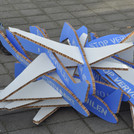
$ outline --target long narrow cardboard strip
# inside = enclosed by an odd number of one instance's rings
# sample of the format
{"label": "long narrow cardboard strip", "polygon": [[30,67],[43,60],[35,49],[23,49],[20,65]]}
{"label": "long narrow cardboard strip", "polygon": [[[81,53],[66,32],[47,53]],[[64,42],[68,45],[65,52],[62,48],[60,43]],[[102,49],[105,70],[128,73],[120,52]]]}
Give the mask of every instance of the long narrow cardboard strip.
{"label": "long narrow cardboard strip", "polygon": [[63,99],[50,99],[52,100],[48,99],[50,100],[46,100],[35,103],[27,106],[29,108],[37,108],[40,107],[38,108],[43,107],[64,107],[69,106],[68,102],[67,102]]}
{"label": "long narrow cardboard strip", "polygon": [[36,103],[37,102],[39,101],[35,100],[25,100],[23,101],[15,101],[10,103],[6,105],[5,106],[6,109],[11,110],[24,107],[25,106]]}

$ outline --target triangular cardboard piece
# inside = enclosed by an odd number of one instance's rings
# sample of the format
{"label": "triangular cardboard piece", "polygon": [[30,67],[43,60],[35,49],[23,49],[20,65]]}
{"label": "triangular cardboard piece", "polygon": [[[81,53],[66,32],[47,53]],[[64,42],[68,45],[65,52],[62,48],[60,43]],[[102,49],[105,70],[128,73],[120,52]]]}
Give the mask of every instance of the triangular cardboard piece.
{"label": "triangular cardboard piece", "polygon": [[44,107],[40,109],[33,119],[33,124],[34,122],[37,126],[38,125],[42,122],[52,114],[59,108],[56,107]]}
{"label": "triangular cardboard piece", "polygon": [[130,67],[128,67],[128,71],[114,70],[118,75],[127,81],[134,85],[134,69]]}
{"label": "triangular cardboard piece", "polygon": [[[14,32],[17,36],[17,37],[21,43],[22,45],[26,50],[30,49],[32,48],[30,46],[26,46],[31,44],[29,44],[29,41],[36,43],[36,47],[37,45],[42,47],[43,49],[43,47],[54,52],[64,56],[79,63],[83,64],[82,56],[81,55],[79,49],[75,46],[70,46],[65,44],[59,43],[55,41],[53,41],[49,39],[38,36],[34,34],[30,33],[14,28],[9,28],[9,31]],[[33,44],[32,45],[34,48]],[[29,49],[28,47],[29,47],[30,47]]]}
{"label": "triangular cardboard piece", "polygon": [[105,98],[103,100],[109,107],[111,109],[113,113],[118,113],[120,108],[120,106],[122,99],[122,95],[123,95],[121,90],[119,89],[115,91]]}
{"label": "triangular cardboard piece", "polygon": [[103,60],[91,65],[92,69],[108,69],[121,70],[128,70],[128,66],[110,57],[108,58],[107,58]]}
{"label": "triangular cardboard piece", "polygon": [[84,48],[84,50],[86,54],[87,59],[89,64],[93,64],[102,60],[109,57],[114,55],[122,51],[124,51],[132,47],[133,45],[133,43],[131,42],[127,43],[123,43],[112,45],[101,47],[90,48],[88,47],[89,48]]}
{"label": "triangular cardboard piece", "polygon": [[64,107],[71,106],[63,99],[47,99],[49,100],[45,100],[29,105],[25,107],[31,108],[35,108],[46,107]]}
{"label": "triangular cardboard piece", "polygon": [[1,92],[0,96],[0,100],[1,100],[5,99],[19,90],[28,84],[32,81],[45,74],[46,73],[47,73],[54,70],[55,68],[49,59],[46,55],[47,54],[43,53],[37,57],[21,74],[12,82]]}
{"label": "triangular cardboard piece", "polygon": [[14,100],[37,100],[52,99],[57,99],[62,97],[63,96],[59,93],[51,86],[45,81],[43,79],[33,82],[31,82],[31,83],[24,87],[20,90],[6,99],[6,100],[10,101],[9,100],[13,101]]}

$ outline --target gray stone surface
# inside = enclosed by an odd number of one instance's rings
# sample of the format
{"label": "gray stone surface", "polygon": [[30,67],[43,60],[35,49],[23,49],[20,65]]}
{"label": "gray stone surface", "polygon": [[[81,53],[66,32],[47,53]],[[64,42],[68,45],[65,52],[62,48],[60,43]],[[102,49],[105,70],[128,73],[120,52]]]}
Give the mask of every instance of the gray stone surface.
{"label": "gray stone surface", "polygon": [[71,133],[76,134],[93,134],[91,130],[80,120],[76,120],[76,121],[65,122],[57,124],[48,125],[49,129],[51,130],[52,134],[73,134]]}
{"label": "gray stone surface", "polygon": [[[9,26],[15,27],[24,30],[29,31],[29,25],[37,25],[43,28],[45,28],[50,38],[53,40],[59,41],[59,38],[64,21],[68,22],[77,29],[84,24],[88,28],[88,32],[97,32],[98,36],[103,36],[109,34],[124,34],[130,32],[134,30],[134,0],[0,0],[0,22],[2,22],[6,28]],[[7,134],[38,134],[88,134],[103,134],[130,134],[134,133],[132,129],[132,121],[130,111],[124,111],[126,106],[122,105],[121,111],[118,115],[119,119],[119,123],[115,124],[109,123],[97,117],[93,114],[89,117],[85,117],[79,114],[72,108],[61,108],[51,116],[38,126],[34,125],[32,122],[33,116],[37,113],[38,109],[20,109],[12,111],[5,111],[7,110],[0,111],[0,133]],[[10,83],[13,79],[14,68],[14,64],[16,60],[13,56],[9,56],[3,55],[0,50],[0,89],[2,89]]]}
{"label": "gray stone surface", "polygon": [[91,118],[86,118],[84,119],[85,121],[92,130],[96,133],[103,133],[109,131],[118,130],[128,128],[128,126],[123,122],[124,121],[119,118],[119,123],[117,124],[112,124],[105,121],[97,117],[93,117]]}

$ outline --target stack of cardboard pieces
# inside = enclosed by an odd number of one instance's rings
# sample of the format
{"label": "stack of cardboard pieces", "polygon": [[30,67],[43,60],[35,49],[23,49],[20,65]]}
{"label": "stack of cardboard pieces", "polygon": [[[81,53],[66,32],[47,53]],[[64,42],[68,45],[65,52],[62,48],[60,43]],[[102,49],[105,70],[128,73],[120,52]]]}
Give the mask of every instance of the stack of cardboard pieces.
{"label": "stack of cardboard pieces", "polygon": [[[124,35],[118,35],[116,34],[104,36],[99,38],[93,33],[90,34],[92,40],[88,42],[88,29],[84,26],[76,30],[68,23],[64,23],[60,38],[60,43],[49,39],[45,30],[37,26],[30,26],[30,33],[14,28],[9,27],[6,31],[6,36],[1,30],[0,35],[0,40],[5,48],[19,61],[15,65],[15,78],[7,87],[0,91],[0,109],[4,109],[11,110],[21,108],[38,108],[39,110],[33,119],[33,121],[36,125],[40,123],[52,114],[59,108],[72,106],[77,111],[86,117],[90,115],[90,112],[107,121],[113,123],[117,123],[118,119],[116,115],[120,109],[121,101],[128,101],[131,107],[132,119],[134,119],[134,88],[133,74],[134,76],[133,52],[134,32]],[[33,60],[27,53],[27,51],[39,55]],[[68,44],[62,43],[66,40]]]}

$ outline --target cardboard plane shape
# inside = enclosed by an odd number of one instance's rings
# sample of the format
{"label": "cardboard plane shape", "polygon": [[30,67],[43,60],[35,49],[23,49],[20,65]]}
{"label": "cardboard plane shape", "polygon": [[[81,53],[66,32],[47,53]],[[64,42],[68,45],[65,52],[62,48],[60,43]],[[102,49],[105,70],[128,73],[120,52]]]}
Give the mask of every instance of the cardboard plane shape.
{"label": "cardboard plane shape", "polygon": [[[11,28],[10,26],[9,31],[14,33],[18,36],[17,37],[25,49],[26,50],[28,49],[25,47],[29,47],[31,46],[27,46],[28,41],[34,42],[36,43],[36,47],[35,45],[34,47],[32,43],[33,50],[35,46],[36,48],[38,43],[38,51],[46,51],[46,49],[47,49],[62,55],[81,64],[83,63],[83,61],[80,53],[78,48],[74,46],[69,46],[65,44],[59,43],[55,41],[53,41],[49,39],[38,36],[34,34],[30,33],[14,28]],[[72,52],[76,51],[75,52],[75,53]],[[26,43],[25,41],[26,39]]]}

